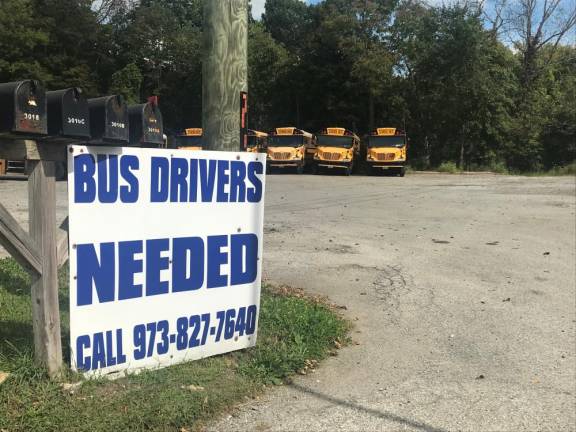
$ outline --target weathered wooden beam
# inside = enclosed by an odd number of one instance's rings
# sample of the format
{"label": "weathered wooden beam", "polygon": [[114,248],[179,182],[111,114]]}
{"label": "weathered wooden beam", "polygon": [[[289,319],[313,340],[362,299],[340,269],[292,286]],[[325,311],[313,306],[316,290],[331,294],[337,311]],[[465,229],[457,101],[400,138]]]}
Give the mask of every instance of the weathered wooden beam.
{"label": "weathered wooden beam", "polygon": [[44,141],[26,140],[22,140],[0,139],[0,159],[13,160],[40,160],[66,162],[66,154],[67,146],[64,144]]}
{"label": "weathered wooden beam", "polygon": [[39,256],[39,252],[37,246],[29,235],[19,224],[2,204],[0,204],[0,243],[18,263],[30,273],[34,275],[40,275],[42,272],[42,264]]}
{"label": "weathered wooden beam", "polygon": [[64,232],[60,232],[58,236],[57,245],[57,252],[58,268],[62,267],[67,261],[69,257],[68,234],[68,218],[67,216],[60,226],[60,229],[64,230]]}
{"label": "weathered wooden beam", "polygon": [[42,275],[32,276],[32,305],[35,354],[36,360],[46,367],[50,376],[55,377],[60,374],[62,366],[62,357],[61,334],[58,295],[58,281],[57,272],[58,266],[56,236],[57,231],[56,220],[55,163],[51,161],[29,161],[29,178],[28,183],[30,235],[38,246],[42,265]]}
{"label": "weathered wooden beam", "polygon": [[202,119],[204,146],[211,150],[238,151],[240,147],[240,96],[242,91],[247,91],[247,40],[248,18],[248,0],[214,0],[204,2],[204,17],[203,32],[204,44],[203,75],[203,112]]}

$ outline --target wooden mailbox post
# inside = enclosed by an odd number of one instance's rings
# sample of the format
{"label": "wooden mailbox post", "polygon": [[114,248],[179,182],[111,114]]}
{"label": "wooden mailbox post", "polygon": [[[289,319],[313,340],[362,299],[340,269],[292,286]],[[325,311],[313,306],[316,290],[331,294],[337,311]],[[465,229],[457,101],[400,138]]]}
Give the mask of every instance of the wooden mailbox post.
{"label": "wooden mailbox post", "polygon": [[19,160],[27,160],[28,174],[29,229],[27,233],[0,202],[0,243],[13,257],[17,262],[29,272],[32,282],[31,288],[35,357],[38,362],[46,367],[50,377],[56,377],[62,369],[62,355],[61,332],[58,296],[58,269],[68,260],[68,237],[66,233],[58,239],[56,221],[55,162],[66,162],[66,145],[28,140],[0,139],[0,159]]}

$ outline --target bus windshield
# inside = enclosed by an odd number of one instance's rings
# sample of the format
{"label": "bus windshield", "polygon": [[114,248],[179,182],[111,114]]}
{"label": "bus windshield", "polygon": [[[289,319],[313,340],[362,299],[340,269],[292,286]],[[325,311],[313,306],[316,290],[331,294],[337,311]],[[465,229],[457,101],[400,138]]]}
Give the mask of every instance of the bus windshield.
{"label": "bus windshield", "polygon": [[303,145],[303,135],[275,135],[268,137],[268,147],[299,147]]}
{"label": "bus windshield", "polygon": [[352,147],[353,143],[353,138],[349,136],[339,136],[323,135],[319,135],[317,139],[317,146],[336,147],[341,147],[348,148]]}
{"label": "bus windshield", "polygon": [[400,148],[405,145],[405,136],[370,136],[368,142],[368,147],[393,147]]}
{"label": "bus windshield", "polygon": [[249,135],[247,145],[249,149],[258,145],[258,137],[254,135]]}

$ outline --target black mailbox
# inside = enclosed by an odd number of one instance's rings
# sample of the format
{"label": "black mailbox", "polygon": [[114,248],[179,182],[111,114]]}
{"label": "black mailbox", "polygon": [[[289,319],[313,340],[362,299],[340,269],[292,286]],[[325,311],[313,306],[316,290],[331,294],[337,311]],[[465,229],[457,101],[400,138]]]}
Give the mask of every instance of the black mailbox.
{"label": "black mailbox", "polygon": [[34,136],[41,135],[46,135],[47,131],[46,102],[46,96],[44,87],[39,81],[33,80],[24,80],[24,81],[5,83],[0,84],[0,135],[10,135],[21,136],[30,135]]}
{"label": "black mailbox", "polygon": [[90,119],[90,132],[92,139],[92,143],[126,144],[129,139],[129,119],[127,106],[122,96],[115,95],[101,97],[88,100]]}
{"label": "black mailbox", "polygon": [[67,139],[90,140],[90,127],[88,101],[84,96],[80,88],[70,88],[68,89],[47,92],[48,124],[48,133],[51,137]]}
{"label": "black mailbox", "polygon": [[129,107],[130,130],[130,145],[142,147],[160,147],[164,144],[163,133],[163,126],[162,115],[156,103],[148,102],[146,102],[148,103],[135,105]]}

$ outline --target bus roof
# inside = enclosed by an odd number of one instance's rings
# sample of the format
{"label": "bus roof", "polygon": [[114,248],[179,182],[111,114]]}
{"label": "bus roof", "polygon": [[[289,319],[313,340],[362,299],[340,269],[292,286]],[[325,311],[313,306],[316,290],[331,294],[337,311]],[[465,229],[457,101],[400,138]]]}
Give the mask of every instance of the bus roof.
{"label": "bus roof", "polygon": [[264,132],[251,129],[248,130],[248,135],[252,136],[261,137],[267,137],[268,135],[268,134]]}
{"label": "bus roof", "polygon": [[278,135],[300,135],[304,136],[308,138],[312,138],[313,134],[310,133],[302,130],[295,127],[277,127],[273,133],[273,134]]}
{"label": "bus roof", "polygon": [[337,136],[350,136],[358,140],[360,139],[356,134],[351,131],[344,128],[338,127],[328,127],[322,131],[322,134],[326,135]]}
{"label": "bus roof", "polygon": [[186,128],[184,131],[184,136],[202,136],[203,134],[203,129],[201,128]]}

